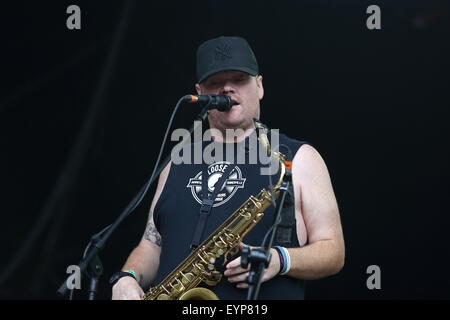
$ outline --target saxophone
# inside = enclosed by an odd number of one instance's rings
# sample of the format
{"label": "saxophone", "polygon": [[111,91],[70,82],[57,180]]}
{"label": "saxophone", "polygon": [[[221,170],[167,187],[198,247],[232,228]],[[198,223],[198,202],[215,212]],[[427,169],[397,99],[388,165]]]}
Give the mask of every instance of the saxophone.
{"label": "saxophone", "polygon": [[285,155],[279,152],[272,153],[266,132],[268,128],[254,118],[255,128],[261,130],[258,139],[267,152],[268,157],[273,155],[280,165],[280,176],[276,184],[273,188],[273,194],[264,188],[255,196],[250,196],[235,212],[192,252],[158,285],[149,289],[142,299],[147,300],[218,300],[217,295],[207,288],[197,287],[202,281],[210,286],[214,286],[221,280],[222,274],[216,270],[214,264],[216,259],[224,255],[225,264],[229,255],[233,256],[238,253],[238,246],[247,234],[260,220],[263,216],[265,211],[272,203],[273,196],[278,197],[279,191],[285,172]]}

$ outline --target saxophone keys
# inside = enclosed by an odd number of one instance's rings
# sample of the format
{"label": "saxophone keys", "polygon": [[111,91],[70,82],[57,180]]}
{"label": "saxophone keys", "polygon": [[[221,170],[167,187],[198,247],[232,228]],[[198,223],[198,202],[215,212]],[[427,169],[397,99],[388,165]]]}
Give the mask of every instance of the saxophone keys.
{"label": "saxophone keys", "polygon": [[205,269],[203,265],[204,264],[198,263],[194,263],[194,269],[193,267],[192,271],[195,275],[199,275],[203,273],[204,273]]}
{"label": "saxophone keys", "polygon": [[171,300],[169,295],[164,293],[163,293],[159,295],[158,295],[156,299],[157,300]]}
{"label": "saxophone keys", "polygon": [[217,285],[218,281],[219,283],[222,277],[222,275],[221,273],[217,271],[212,271],[210,275],[205,281],[206,284],[210,286],[211,286]]}
{"label": "saxophone keys", "polygon": [[235,247],[230,250],[230,254],[233,258],[239,251],[239,248],[237,247]]}
{"label": "saxophone keys", "polygon": [[231,255],[230,252],[226,252],[224,256],[224,260],[222,266],[225,266],[228,262],[229,259]]}
{"label": "saxophone keys", "polygon": [[181,273],[182,275],[182,279],[181,281],[183,285],[186,285],[190,283],[194,278],[195,277],[194,274],[193,274],[189,272],[190,273],[183,274],[185,273]]}
{"label": "saxophone keys", "polygon": [[178,295],[182,293],[185,289],[185,287],[179,279],[175,279],[177,280],[177,283],[173,285],[171,284],[172,289],[171,294],[174,295]]}

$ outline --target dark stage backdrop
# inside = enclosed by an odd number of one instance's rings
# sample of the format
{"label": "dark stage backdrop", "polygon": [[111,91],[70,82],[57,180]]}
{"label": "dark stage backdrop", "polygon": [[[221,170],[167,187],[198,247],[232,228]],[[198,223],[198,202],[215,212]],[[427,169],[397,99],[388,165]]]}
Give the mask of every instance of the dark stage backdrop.
{"label": "dark stage backdrop", "polygon": [[[67,266],[78,262],[91,235],[112,222],[139,190],[152,171],[163,134],[176,101],[183,95],[195,92],[195,49],[204,40],[221,35],[237,35],[247,39],[255,51],[264,79],[265,95],[261,106],[263,122],[293,137],[313,143],[327,163],[339,205],[346,243],[346,265],[340,273],[328,278],[307,283],[307,299],[413,299],[450,298],[448,249],[449,147],[446,134],[449,120],[449,49],[450,6],[447,1],[312,1],[186,1],[175,4],[161,1],[11,1],[1,7],[0,165],[1,205],[0,299],[55,299],[57,289],[65,278]],[[126,220],[100,253],[105,270],[100,282],[99,299],[109,299],[111,295],[107,280],[122,264],[143,233],[153,192],[152,188],[140,207]],[[81,7],[81,30],[68,30],[66,9],[71,3]],[[381,7],[381,30],[368,30],[366,9],[371,3]],[[197,111],[196,107],[186,106],[177,113],[174,128],[188,127]],[[369,290],[366,284],[370,264],[381,268],[381,290]],[[86,291],[76,293],[76,298],[84,300]]]}

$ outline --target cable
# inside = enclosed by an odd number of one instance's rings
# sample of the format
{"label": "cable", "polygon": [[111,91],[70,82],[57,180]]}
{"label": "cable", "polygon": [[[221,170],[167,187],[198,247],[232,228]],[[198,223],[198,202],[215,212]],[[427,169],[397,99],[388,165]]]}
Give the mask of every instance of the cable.
{"label": "cable", "polygon": [[[274,228],[281,222],[281,216],[279,216],[277,220],[268,230],[265,235],[262,242],[261,247],[264,247],[268,237],[271,233]],[[276,208],[276,204],[275,193],[273,187],[272,179],[272,175],[270,173],[269,178],[269,186],[270,190],[269,191],[272,197],[272,202],[275,208]],[[278,152],[284,146],[287,151],[287,159],[292,159],[292,151],[287,145],[281,144],[278,146]]]}
{"label": "cable", "polygon": [[[150,186],[160,162],[167,139],[169,133],[172,126],[173,120],[181,104],[185,100],[185,96],[180,98],[171,114],[168,125],[166,129],[164,137],[162,141],[158,156],[152,173],[150,178],[141,189],[135,197],[129,204],[125,210],[127,212],[124,218],[128,217],[136,208],[140,204],[148,190]],[[112,223],[99,232],[95,234],[91,237],[91,240],[86,247],[83,254],[83,258],[85,257],[93,241],[101,237],[104,233],[108,231],[112,225]]]}

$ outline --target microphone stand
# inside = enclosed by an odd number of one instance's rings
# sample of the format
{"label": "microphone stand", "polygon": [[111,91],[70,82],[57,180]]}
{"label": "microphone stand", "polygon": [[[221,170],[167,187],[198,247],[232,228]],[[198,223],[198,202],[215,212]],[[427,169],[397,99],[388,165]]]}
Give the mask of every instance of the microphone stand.
{"label": "microphone stand", "polygon": [[263,248],[256,248],[252,249],[248,247],[243,247],[241,255],[241,266],[246,269],[250,262],[250,268],[249,275],[247,278],[248,287],[247,300],[257,300],[261,283],[263,273],[264,269],[268,267],[271,259],[271,254],[270,250],[272,246],[281,214],[289,187],[292,181],[292,177],[291,170],[286,168],[286,171],[280,189],[280,193],[279,200],[276,207],[273,229],[271,232],[269,240]]}
{"label": "microphone stand", "polygon": [[[103,267],[100,259],[98,255],[103,248],[110,237],[123,221],[130,213],[130,209],[134,204],[135,202],[147,188],[147,186],[152,184],[171,160],[171,155],[169,154],[158,168],[154,176],[147,182],[146,182],[137,195],[128,205],[111,226],[107,227],[107,231],[101,236],[98,235],[104,232],[102,231],[92,236],[88,252],[83,257],[78,266],[80,270],[80,274],[83,273],[90,279],[88,294],[88,300],[95,300],[97,292],[99,278],[100,278],[103,271]],[[210,103],[207,103],[202,109],[196,118],[189,130],[189,134],[184,137],[186,137],[191,135],[201,124],[206,118],[211,108]],[[67,283],[71,276],[69,276],[61,285],[57,291],[58,294],[63,297],[67,295],[70,289],[68,288]],[[72,293],[70,296],[70,300],[72,300]]]}

